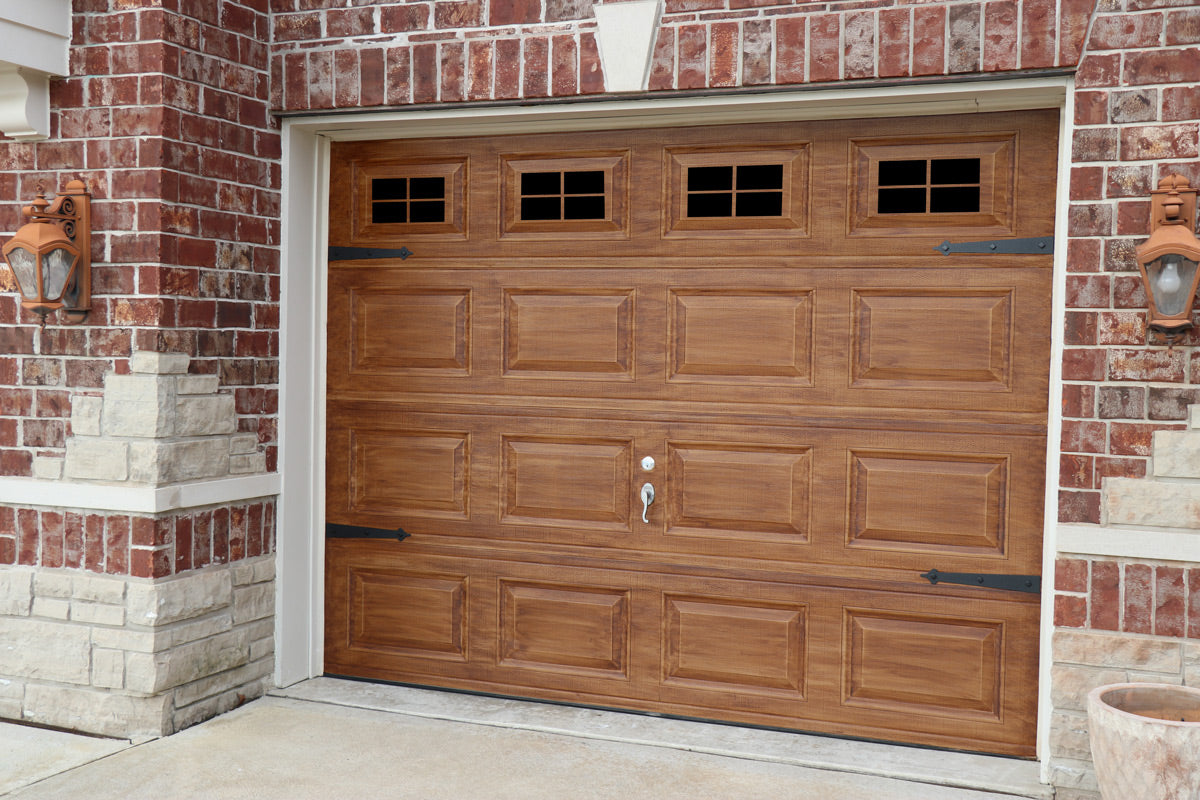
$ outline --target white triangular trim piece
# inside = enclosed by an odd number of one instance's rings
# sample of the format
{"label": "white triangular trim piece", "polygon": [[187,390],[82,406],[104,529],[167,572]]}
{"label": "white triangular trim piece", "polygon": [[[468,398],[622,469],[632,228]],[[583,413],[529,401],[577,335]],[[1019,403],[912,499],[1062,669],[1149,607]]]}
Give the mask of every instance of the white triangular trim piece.
{"label": "white triangular trim piece", "polygon": [[49,75],[0,62],[0,133],[18,141],[35,141],[47,139],[50,133],[49,110]]}
{"label": "white triangular trim piece", "polygon": [[626,92],[641,91],[647,88],[653,47],[661,13],[661,0],[626,0],[622,2],[598,3],[592,7],[598,25],[597,38],[605,79],[605,87],[607,92]]}

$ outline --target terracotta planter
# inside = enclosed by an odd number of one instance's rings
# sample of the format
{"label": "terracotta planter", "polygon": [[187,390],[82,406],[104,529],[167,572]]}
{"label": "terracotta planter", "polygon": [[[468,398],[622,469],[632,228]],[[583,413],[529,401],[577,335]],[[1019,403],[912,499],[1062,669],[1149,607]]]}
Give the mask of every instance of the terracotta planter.
{"label": "terracotta planter", "polygon": [[1193,800],[1200,797],[1200,689],[1163,684],[1114,684],[1096,688],[1087,696],[1091,750],[1102,795],[1107,800]]}

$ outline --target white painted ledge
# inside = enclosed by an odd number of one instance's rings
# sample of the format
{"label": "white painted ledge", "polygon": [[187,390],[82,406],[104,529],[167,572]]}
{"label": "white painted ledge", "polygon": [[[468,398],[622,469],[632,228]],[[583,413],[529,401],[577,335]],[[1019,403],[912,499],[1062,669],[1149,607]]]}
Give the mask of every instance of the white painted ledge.
{"label": "white painted ledge", "polygon": [[160,486],[125,486],[12,477],[0,477],[0,504],[23,507],[42,507],[151,514],[198,507],[231,503],[280,494],[280,473],[263,473],[225,478],[216,480]]}
{"label": "white painted ledge", "polygon": [[69,74],[69,48],[71,33],[71,0],[10,0],[0,5],[0,42],[5,43],[0,55],[0,132],[19,141],[35,141],[48,138],[50,132],[49,119],[49,78]]}
{"label": "white painted ledge", "polygon": [[1200,563],[1200,530],[1194,531],[1164,529],[1103,527],[1095,525],[1060,525],[1057,529],[1057,551],[1061,554],[1076,554],[1080,555]]}

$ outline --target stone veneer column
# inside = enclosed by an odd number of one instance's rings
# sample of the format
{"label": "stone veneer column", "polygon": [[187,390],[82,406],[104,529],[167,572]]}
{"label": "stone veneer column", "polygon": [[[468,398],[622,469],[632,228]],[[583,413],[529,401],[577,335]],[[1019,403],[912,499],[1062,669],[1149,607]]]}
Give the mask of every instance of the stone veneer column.
{"label": "stone veneer column", "polygon": [[187,374],[190,359],[184,354],[139,352],[130,359],[130,374],[107,374],[102,395],[72,397],[71,430],[63,458],[42,455],[35,459],[35,478],[0,478],[0,536],[15,542],[18,563],[0,568],[0,717],[119,737],[141,739],[169,734],[261,695],[271,686],[274,663],[274,495],[278,493],[278,477],[266,473],[256,434],[238,434],[233,395],[220,392],[217,376]]}

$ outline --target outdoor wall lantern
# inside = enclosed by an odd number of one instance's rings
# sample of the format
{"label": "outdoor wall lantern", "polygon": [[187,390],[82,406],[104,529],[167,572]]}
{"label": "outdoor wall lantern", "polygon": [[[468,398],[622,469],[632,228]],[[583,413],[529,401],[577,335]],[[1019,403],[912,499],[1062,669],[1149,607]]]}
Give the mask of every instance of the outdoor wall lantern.
{"label": "outdoor wall lantern", "polygon": [[1192,304],[1200,277],[1200,243],[1192,232],[1192,225],[1195,217],[1197,190],[1189,186],[1186,179],[1178,175],[1171,175],[1159,181],[1159,188],[1151,192],[1151,237],[1135,250],[1149,306],[1151,331],[1162,334],[1170,345],[1192,327],[1191,314]]}
{"label": "outdoor wall lantern", "polygon": [[72,180],[52,203],[48,202],[41,186],[33,204],[24,208],[22,213],[31,220],[21,227],[3,247],[2,252],[14,273],[22,299],[22,307],[39,315],[44,327],[47,313],[64,308],[67,322],[74,324],[82,323],[90,309],[91,291],[90,194],[82,181]]}

